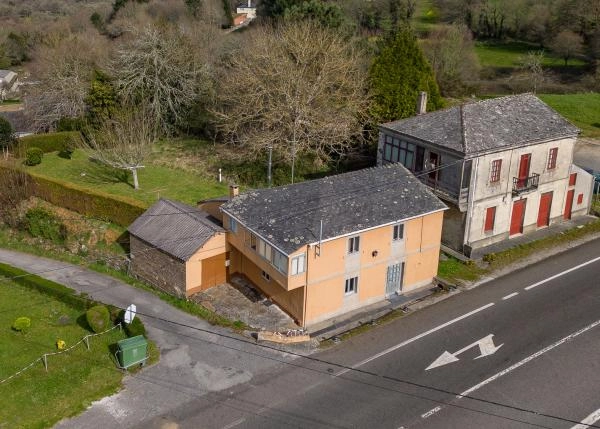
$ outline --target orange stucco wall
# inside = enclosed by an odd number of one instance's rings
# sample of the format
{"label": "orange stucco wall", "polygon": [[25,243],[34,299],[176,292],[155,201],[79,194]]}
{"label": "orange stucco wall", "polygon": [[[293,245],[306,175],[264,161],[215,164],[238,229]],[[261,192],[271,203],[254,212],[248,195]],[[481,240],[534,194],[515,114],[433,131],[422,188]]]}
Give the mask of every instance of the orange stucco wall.
{"label": "orange stucco wall", "polygon": [[[346,312],[383,300],[386,296],[386,286],[388,266],[404,263],[402,293],[427,285],[437,273],[443,215],[441,211],[404,222],[404,239],[393,241],[393,225],[384,226],[360,233],[360,249],[354,254],[348,254],[348,241],[351,235],[323,242],[318,250],[315,246],[305,246],[297,250],[292,256],[306,252],[306,272],[295,276],[281,274],[244,242],[245,229],[239,224],[237,234],[229,234],[228,241],[237,252],[232,251],[230,271],[244,274],[263,291],[304,325],[310,325]],[[355,276],[359,278],[357,293],[346,295],[345,290],[345,280]],[[261,275],[263,270],[272,277],[268,282]],[[227,215],[224,222],[228,225]]]}
{"label": "orange stucco wall", "polygon": [[[208,240],[186,263],[186,294],[193,290],[197,290],[201,288],[202,270],[202,262],[203,260],[219,254],[225,253],[226,241],[226,233],[219,233]],[[224,266],[222,270],[226,270]]]}

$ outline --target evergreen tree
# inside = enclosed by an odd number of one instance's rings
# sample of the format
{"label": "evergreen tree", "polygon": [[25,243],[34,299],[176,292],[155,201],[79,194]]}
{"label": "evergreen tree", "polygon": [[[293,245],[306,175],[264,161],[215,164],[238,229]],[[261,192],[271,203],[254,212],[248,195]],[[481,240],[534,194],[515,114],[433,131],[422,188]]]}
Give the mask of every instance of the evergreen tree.
{"label": "evergreen tree", "polygon": [[382,41],[379,51],[370,68],[369,74],[371,90],[373,98],[371,113],[373,119],[379,122],[385,122],[404,118],[415,115],[417,98],[420,91],[428,92],[427,111],[443,108],[443,101],[431,67],[425,58],[410,27],[404,27],[391,34]]}

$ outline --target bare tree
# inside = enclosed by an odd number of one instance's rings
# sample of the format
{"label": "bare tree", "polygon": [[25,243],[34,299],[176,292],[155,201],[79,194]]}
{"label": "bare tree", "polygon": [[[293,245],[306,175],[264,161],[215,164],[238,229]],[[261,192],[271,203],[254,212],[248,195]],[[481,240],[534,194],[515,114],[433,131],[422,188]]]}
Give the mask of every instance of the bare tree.
{"label": "bare tree", "polygon": [[0,193],[0,220],[11,226],[16,226],[18,219],[17,206],[24,200],[30,196],[29,191],[29,176],[20,170],[15,162],[12,163],[6,162],[0,167],[0,189],[3,189]]}
{"label": "bare tree", "polygon": [[523,60],[523,68],[528,72],[528,78],[532,85],[532,92],[536,93],[539,85],[543,82],[544,78],[543,64],[544,56],[544,50],[538,51],[529,51]]}
{"label": "bare tree", "polygon": [[322,161],[327,161],[333,154],[345,154],[348,150],[352,139],[360,135],[363,115],[366,109],[367,100],[365,88],[366,74],[357,51],[339,35],[312,22],[304,21],[282,24],[277,27],[262,27],[250,34],[238,50],[230,54],[219,79],[219,107],[216,112],[221,131],[230,143],[243,146],[256,156],[271,148],[292,165],[292,183],[294,162],[298,153],[314,154]]}
{"label": "bare tree", "polygon": [[422,44],[423,50],[433,68],[439,86],[444,95],[459,96],[467,92],[470,83],[478,79],[479,65],[474,48],[474,44],[471,33],[465,25],[459,25],[439,26],[430,32],[429,36]]}
{"label": "bare tree", "polygon": [[36,130],[41,131],[53,130],[58,120],[64,117],[80,117],[84,115],[86,107],[85,99],[88,93],[94,69],[102,60],[105,55],[103,49],[104,45],[99,37],[91,39],[74,36],[68,39],[60,41],[53,47],[45,46],[39,50],[38,59],[34,65],[33,84],[26,86],[24,99],[27,111],[30,115]]}
{"label": "bare tree", "polygon": [[569,65],[567,61],[582,52],[583,42],[582,37],[570,30],[562,31],[556,36],[551,45],[552,50],[565,61],[565,66]]}
{"label": "bare tree", "polygon": [[170,127],[180,122],[183,118],[185,110],[196,101],[202,92],[203,80],[206,70],[193,53],[192,46],[187,37],[176,29],[165,26],[149,26],[134,34],[133,40],[118,49],[112,68],[119,94],[125,102],[134,105],[143,105],[148,109],[151,116],[163,131],[169,131]]}
{"label": "bare tree", "polygon": [[104,164],[117,169],[128,170],[132,172],[134,188],[139,190],[139,185],[137,173],[139,169],[144,167],[143,162],[151,152],[152,146],[157,141],[157,130],[153,118],[146,112],[141,110],[123,111],[111,119],[105,119],[98,129],[89,128],[85,133],[84,144],[91,156]]}

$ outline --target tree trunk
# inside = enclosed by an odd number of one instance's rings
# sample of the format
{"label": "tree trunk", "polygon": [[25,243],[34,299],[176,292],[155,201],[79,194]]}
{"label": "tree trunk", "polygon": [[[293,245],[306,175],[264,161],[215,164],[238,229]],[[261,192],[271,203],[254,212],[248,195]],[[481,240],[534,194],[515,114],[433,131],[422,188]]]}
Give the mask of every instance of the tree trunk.
{"label": "tree trunk", "polygon": [[139,186],[137,172],[137,168],[131,168],[131,170],[133,178],[134,185],[134,189],[137,190],[139,189]]}

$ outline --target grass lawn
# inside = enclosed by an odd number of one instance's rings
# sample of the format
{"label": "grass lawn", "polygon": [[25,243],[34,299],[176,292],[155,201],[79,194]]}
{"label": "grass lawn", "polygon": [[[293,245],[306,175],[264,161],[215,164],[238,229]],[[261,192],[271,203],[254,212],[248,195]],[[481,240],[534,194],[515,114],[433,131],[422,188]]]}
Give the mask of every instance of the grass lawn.
{"label": "grass lawn", "polygon": [[460,279],[461,280],[472,281],[477,279],[486,271],[473,264],[466,264],[450,256],[448,256],[446,260],[440,260],[438,268],[438,276],[443,278],[449,281],[454,282]]}
{"label": "grass lawn", "polygon": [[[538,46],[523,42],[514,41],[505,43],[489,42],[476,42],[475,47],[475,51],[478,57],[480,64],[484,67],[489,67],[512,68],[521,66],[522,58],[530,51],[540,51]],[[543,66],[548,67],[564,67],[564,59],[553,56],[550,52],[545,52]],[[585,65],[584,61],[577,59],[569,59],[569,67],[575,67]]]}
{"label": "grass lawn", "polygon": [[600,137],[600,93],[583,93],[581,94],[543,94],[539,95],[540,98],[582,130],[582,136],[587,137]]}
{"label": "grass lawn", "polygon": [[44,154],[42,164],[32,167],[26,167],[27,171],[32,174],[66,181],[84,187],[114,195],[129,197],[150,205],[160,197],[170,198],[190,204],[194,204],[199,200],[227,194],[227,186],[211,179],[188,172],[149,163],[138,172],[140,187],[139,191],[133,188],[131,174],[126,171],[112,169],[89,160],[87,155],[82,150],[76,150],[71,160],[60,158],[56,152]]}
{"label": "grass lawn", "polygon": [[[0,385],[0,395],[3,399],[0,409],[0,427],[13,428],[41,428],[50,427],[62,418],[82,412],[92,401],[116,392],[120,387],[122,375],[111,359],[109,346],[124,338],[125,334],[116,329],[106,334],[91,338],[89,352],[83,343],[67,353],[48,357],[48,373],[40,360],[31,368],[14,378]],[[0,300],[2,307],[0,314],[0,380],[6,378],[48,352],[55,352],[57,339],[65,340],[68,348],[90,332],[81,321],[82,312],[52,298],[9,281],[0,281]],[[11,329],[13,321],[22,315],[31,318],[31,328],[25,335]]]}

